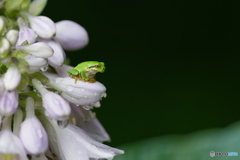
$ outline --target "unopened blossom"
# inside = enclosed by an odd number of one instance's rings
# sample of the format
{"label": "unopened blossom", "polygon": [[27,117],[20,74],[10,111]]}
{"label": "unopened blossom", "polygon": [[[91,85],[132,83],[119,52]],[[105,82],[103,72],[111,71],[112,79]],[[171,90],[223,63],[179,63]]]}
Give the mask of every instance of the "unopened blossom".
{"label": "unopened blossom", "polygon": [[30,14],[36,16],[40,14],[45,7],[47,3],[47,0],[33,0],[30,5],[28,10]]}
{"label": "unopened blossom", "polygon": [[46,115],[53,119],[58,120],[63,120],[68,119],[71,112],[71,109],[69,103],[65,100],[59,95],[55,93],[51,92],[44,88],[42,84],[38,80],[34,79],[33,78],[32,84],[33,82],[34,87],[39,91],[42,96],[43,101],[43,107],[44,107],[46,111]]}
{"label": "unopened blossom", "polygon": [[35,17],[30,15],[27,15],[28,18],[32,29],[36,32],[39,37],[47,39],[54,37],[56,33],[56,29],[55,24],[51,19],[45,16],[39,16]]}
{"label": "unopened blossom", "polygon": [[9,116],[15,113],[18,107],[18,95],[16,91],[11,91],[5,90],[0,98],[0,114],[4,116]]}
{"label": "unopened blossom", "polygon": [[59,43],[55,41],[50,41],[46,43],[53,49],[54,53],[51,57],[48,58],[48,62],[51,66],[55,67],[59,67],[60,66],[64,63],[66,56],[64,51]]}
{"label": "unopened blossom", "polygon": [[38,57],[47,58],[53,55],[53,50],[50,46],[43,42],[36,42],[38,43],[29,44],[31,45],[16,46],[16,50],[23,52],[25,52],[33,55]]}
{"label": "unopened blossom", "polygon": [[21,125],[21,130],[20,128],[19,136],[27,152],[28,153],[32,155],[38,155],[46,152],[48,145],[48,141],[47,134],[45,130],[40,122],[35,115],[34,110],[34,101],[32,98],[28,97],[27,99],[26,106],[27,114],[26,118],[22,124]]}
{"label": "unopened blossom", "polygon": [[6,35],[7,40],[11,43],[10,44],[14,46],[16,43],[18,39],[18,35],[19,31],[15,30],[11,29],[13,30],[8,31]]}
{"label": "unopened blossom", "polygon": [[0,32],[1,34],[4,29],[6,22],[5,23],[6,19],[6,18],[2,16],[0,16]]}
{"label": "unopened blossom", "polygon": [[21,78],[21,73],[19,71],[18,67],[15,65],[11,65],[8,69],[3,78],[4,85],[6,90],[12,90],[16,89],[20,82]]}
{"label": "unopened blossom", "polygon": [[10,128],[11,128],[11,118],[6,118],[3,123],[3,127],[1,128],[0,135],[0,159],[2,160],[15,159],[28,160],[26,153],[21,141],[18,136],[17,136],[12,132]]}
{"label": "unopened blossom", "polygon": [[59,42],[64,49],[69,50],[75,50],[80,49],[84,47],[88,44],[89,40],[87,32],[82,26],[72,21],[66,20],[64,20],[56,23],[56,27],[57,33],[54,39]]}
{"label": "unopened blossom", "polygon": [[5,58],[8,54],[10,49],[10,45],[9,41],[5,38],[1,38],[0,41],[0,58]]}

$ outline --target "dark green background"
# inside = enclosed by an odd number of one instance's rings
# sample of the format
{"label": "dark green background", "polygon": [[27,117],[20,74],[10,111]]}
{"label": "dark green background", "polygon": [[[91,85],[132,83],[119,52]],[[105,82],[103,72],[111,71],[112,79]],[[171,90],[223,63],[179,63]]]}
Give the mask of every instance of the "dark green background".
{"label": "dark green background", "polygon": [[107,69],[104,74],[98,74],[98,80],[106,86],[108,97],[102,101],[101,109],[95,109],[98,117],[112,138],[111,147],[151,137],[170,134],[181,134],[209,128],[224,127],[240,119],[239,111],[240,105],[240,62],[240,38],[240,5],[235,1],[226,0],[222,1],[217,0],[199,1],[173,0],[163,1],[133,0],[129,1],[125,0],[120,1],[106,0],[58,0],[60,1],[50,0],[43,14],[51,18],[56,22],[61,20],[68,19],[78,22],[88,31],[90,38],[90,44],[85,48],[76,52],[66,52],[74,66],[83,61],[96,60],[105,62]]}

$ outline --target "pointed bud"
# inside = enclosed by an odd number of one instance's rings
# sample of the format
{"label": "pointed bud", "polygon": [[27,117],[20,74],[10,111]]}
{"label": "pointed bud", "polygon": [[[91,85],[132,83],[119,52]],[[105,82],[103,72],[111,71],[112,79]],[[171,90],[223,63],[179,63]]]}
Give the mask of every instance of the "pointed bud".
{"label": "pointed bud", "polygon": [[36,32],[38,36],[42,38],[49,39],[55,36],[56,32],[56,28],[54,23],[50,18],[43,16],[38,16],[36,17],[28,15],[29,21],[32,29]]}
{"label": "pointed bud", "polygon": [[28,64],[29,66],[29,71],[27,72],[32,73],[37,72],[45,70],[44,68],[47,68],[48,66],[47,60],[45,58],[37,57],[30,55],[28,55],[24,58],[25,60]]}
{"label": "pointed bud", "polygon": [[16,65],[13,65],[9,67],[3,78],[4,83],[6,91],[7,90],[12,90],[16,89],[20,82],[21,78],[21,74],[18,69]]}
{"label": "pointed bud", "polygon": [[5,38],[2,38],[0,41],[0,58],[6,58],[6,57],[8,54],[10,49],[10,45],[9,41]]}
{"label": "pointed bud", "polygon": [[8,33],[6,35],[7,40],[9,41],[12,46],[14,46],[16,43],[18,39],[18,33],[20,33],[16,30],[12,30],[8,31]]}
{"label": "pointed bud", "polygon": [[47,2],[47,0],[33,0],[30,5],[29,9],[29,13],[32,15],[36,16],[40,14],[45,7]]}
{"label": "pointed bud", "polygon": [[3,94],[0,98],[0,114],[4,116],[9,116],[15,113],[18,107],[18,95],[16,91],[9,91],[5,90]]}
{"label": "pointed bud", "polygon": [[68,50],[76,50],[80,49],[84,47],[88,44],[89,40],[87,32],[83,27],[73,21],[65,20],[56,23],[56,27],[57,33],[55,37],[55,40],[59,42],[63,48],[63,49]]}
{"label": "pointed bud", "polygon": [[53,41],[49,41],[48,44],[54,51],[54,54],[50,57],[48,58],[48,62],[51,66],[56,67],[57,67],[61,66],[64,62],[66,57],[65,53],[62,48],[60,44],[57,42]]}
{"label": "pointed bud", "polygon": [[29,154],[34,155],[38,155],[46,152],[48,145],[48,141],[47,134],[45,130],[40,122],[36,117],[34,113],[34,101],[32,98],[28,97],[27,99],[26,106],[27,116],[26,118],[21,125],[19,136],[22,142],[24,147]]}
{"label": "pointed bud", "polygon": [[16,46],[17,45],[18,46],[23,44],[21,43],[25,43],[27,42],[29,44],[35,43],[36,41],[37,36],[35,32],[31,29],[25,26],[27,26],[27,25],[21,17],[19,17],[17,21],[18,21],[18,25],[20,29],[19,32],[19,36],[17,42]]}
{"label": "pointed bud", "polygon": [[106,89],[104,85],[98,82],[90,83],[81,81],[77,81],[77,83],[74,82],[76,81],[72,78],[68,77],[64,78],[54,78],[50,79],[50,81],[49,85],[54,88],[62,92],[62,96],[70,102],[75,104],[78,105],[90,105],[89,107],[91,108],[94,104],[102,99],[105,95],[105,93]]}
{"label": "pointed bud", "polygon": [[53,51],[52,48],[45,43],[43,42],[38,42],[33,44],[21,46],[16,46],[16,49],[20,51],[28,53],[38,57],[47,58],[53,55]]}
{"label": "pointed bud", "polygon": [[46,111],[46,115],[53,119],[58,120],[63,120],[68,119],[71,112],[71,109],[69,103],[65,100],[59,95],[55,93],[49,91],[45,89],[43,85],[38,80],[34,79],[33,80],[32,82],[34,87],[39,91],[42,96],[43,103],[43,107],[44,107]]}

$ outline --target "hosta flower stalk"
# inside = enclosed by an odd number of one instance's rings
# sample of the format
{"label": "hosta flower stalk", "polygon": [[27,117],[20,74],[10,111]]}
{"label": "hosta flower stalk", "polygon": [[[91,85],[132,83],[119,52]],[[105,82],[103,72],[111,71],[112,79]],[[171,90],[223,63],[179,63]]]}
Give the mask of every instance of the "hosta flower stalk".
{"label": "hosta flower stalk", "polygon": [[86,46],[89,41],[88,34],[85,28],[73,21],[67,20],[54,23],[48,16],[39,16],[47,3],[47,0],[4,0],[0,2],[0,100],[0,160],[75,160],[110,159],[119,154],[123,154],[124,151],[102,144],[103,141],[109,141],[110,137],[91,109],[95,107],[100,107],[100,101],[106,97],[106,87],[101,83],[95,80],[95,73],[104,71],[98,63],[93,66],[81,68],[72,73],[68,70],[75,68],[66,64],[66,57],[65,50],[77,50]]}

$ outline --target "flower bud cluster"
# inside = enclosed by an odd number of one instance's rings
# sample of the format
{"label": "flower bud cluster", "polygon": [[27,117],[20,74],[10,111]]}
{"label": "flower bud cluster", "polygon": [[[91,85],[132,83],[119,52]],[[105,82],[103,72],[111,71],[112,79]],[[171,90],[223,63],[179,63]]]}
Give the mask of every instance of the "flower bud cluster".
{"label": "flower bud cluster", "polygon": [[109,136],[94,114],[90,109],[94,107],[99,107],[101,99],[106,95],[106,89],[104,85],[97,81],[91,83],[75,79],[69,76],[67,70],[73,67],[64,64],[66,57],[65,50],[77,50],[86,46],[89,41],[87,31],[81,26],[73,21],[65,20],[56,23],[46,16],[39,16],[46,4],[47,0],[2,0],[0,7],[0,112],[0,159],[20,159],[25,160],[32,159],[62,159],[66,160],[89,159],[111,159],[118,154],[123,154],[123,151],[102,144],[103,141],[110,141]]}

